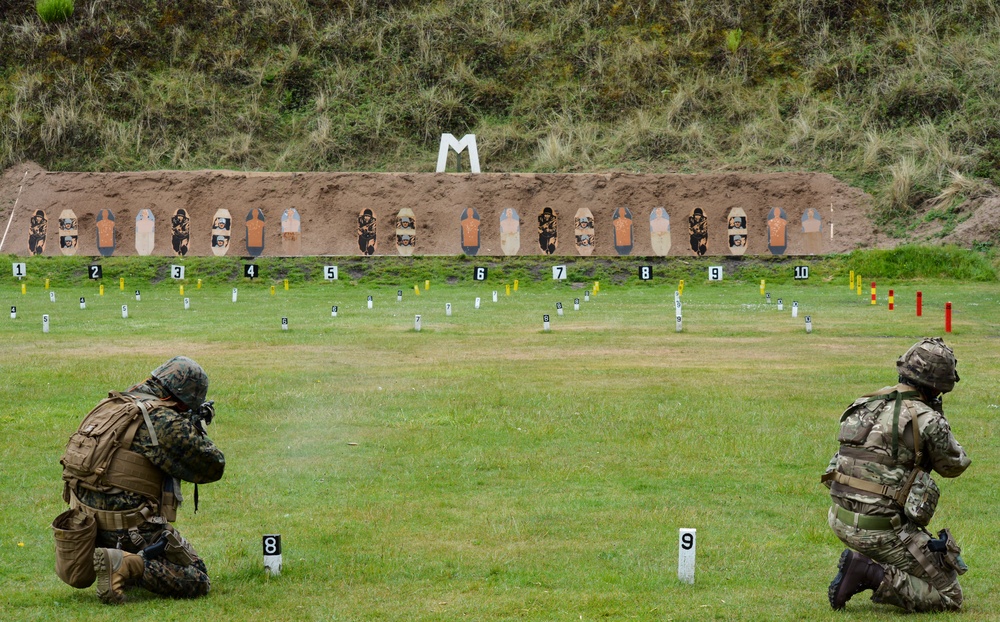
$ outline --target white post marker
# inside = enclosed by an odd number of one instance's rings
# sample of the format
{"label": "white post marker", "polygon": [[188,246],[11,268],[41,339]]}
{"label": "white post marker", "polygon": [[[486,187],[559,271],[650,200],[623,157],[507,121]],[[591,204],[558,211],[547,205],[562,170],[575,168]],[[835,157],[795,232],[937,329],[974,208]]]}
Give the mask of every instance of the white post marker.
{"label": "white post marker", "polygon": [[79,299],[80,304],[80,308],[81,310],[86,309],[86,304],[84,296]]}
{"label": "white post marker", "polygon": [[450,317],[452,314],[452,304],[447,302],[445,306],[446,316]]}
{"label": "white post marker", "polygon": [[543,331],[547,331],[546,332],[550,331],[550,317],[548,314],[544,314],[543,317]]}
{"label": "white post marker", "polygon": [[574,311],[579,311],[580,309],[580,299],[575,297],[574,302]]}
{"label": "white post marker", "polygon": [[441,137],[437,162],[436,167],[436,172],[441,173],[445,172],[447,163],[447,157],[449,149],[453,149],[456,153],[456,163],[460,162],[460,153],[468,148],[469,154],[470,168],[472,173],[480,173],[480,165],[475,134],[467,134],[463,136],[461,140],[456,139],[454,135],[449,133],[443,133]]}
{"label": "white post marker", "polygon": [[121,309],[122,311],[122,318],[127,320],[128,316],[128,306],[125,304],[123,304]]}
{"label": "white post marker", "polygon": [[415,316],[415,322],[414,327],[416,332],[420,332],[421,330],[421,314],[420,316],[419,314]]}
{"label": "white post marker", "polygon": [[679,529],[679,551],[678,574],[679,580],[689,584],[694,584],[695,574],[696,542],[696,529],[684,528]]}
{"label": "white post marker", "polygon": [[811,333],[812,331],[812,327],[811,316],[807,315],[806,317],[805,315],[805,327],[807,334]]}
{"label": "white post marker", "polygon": [[19,280],[26,275],[26,263],[12,263],[13,271],[13,276]]}
{"label": "white post marker", "polygon": [[793,318],[798,316],[798,305],[797,301],[793,301],[792,310],[792,316]]}
{"label": "white post marker", "polygon": [[10,312],[10,316],[12,320],[16,319],[16,306],[11,306]]}
{"label": "white post marker", "polygon": [[269,535],[264,535],[262,539],[263,558],[264,562],[265,572],[273,576],[279,575],[282,569],[281,538],[280,534],[271,534]]}
{"label": "white post marker", "polygon": [[492,296],[492,300],[494,303],[498,302],[498,293],[497,291],[493,291]]}
{"label": "white post marker", "polygon": [[679,291],[675,291],[675,312],[676,328],[676,332],[682,332],[682,306]]}
{"label": "white post marker", "polygon": [[397,302],[402,302],[402,290],[397,290]]}
{"label": "white post marker", "polygon": [[369,309],[373,309],[373,298],[370,294],[367,298],[367,308]]}
{"label": "white post marker", "polygon": [[783,309],[783,302],[781,298],[780,297],[777,301],[777,307],[778,311],[782,311]]}
{"label": "white post marker", "polygon": [[232,291],[232,301],[233,303],[237,302],[238,292],[238,288],[234,287]]}
{"label": "white post marker", "polygon": [[135,300],[137,301],[141,301],[141,297],[140,290],[135,290]]}
{"label": "white post marker", "polygon": [[289,328],[288,318],[286,317],[282,317],[281,320],[281,326],[282,330],[287,331]]}
{"label": "white post marker", "polygon": [[563,306],[561,302],[557,302],[556,305],[557,313],[559,316],[563,316],[564,312],[563,310]]}
{"label": "white post marker", "polygon": [[48,333],[49,331],[49,315],[45,314],[42,317],[42,327],[43,333]]}
{"label": "white post marker", "polygon": [[770,304],[771,300],[771,294],[768,292],[765,297],[766,297],[766,303],[769,304]]}
{"label": "white post marker", "polygon": [[338,306],[335,305],[331,307],[331,317],[337,317],[338,311]]}
{"label": "white post marker", "polygon": [[480,308],[481,300],[478,296],[476,299],[475,297],[475,309],[479,309]]}
{"label": "white post marker", "polygon": [[586,291],[585,294],[584,300],[585,302],[589,302],[590,300],[590,291]]}
{"label": "white post marker", "polygon": [[190,299],[186,296],[183,300],[184,308],[185,310],[189,310],[190,306]]}
{"label": "white post marker", "polygon": [[55,302],[55,293],[54,291],[50,291],[49,297],[51,302]]}

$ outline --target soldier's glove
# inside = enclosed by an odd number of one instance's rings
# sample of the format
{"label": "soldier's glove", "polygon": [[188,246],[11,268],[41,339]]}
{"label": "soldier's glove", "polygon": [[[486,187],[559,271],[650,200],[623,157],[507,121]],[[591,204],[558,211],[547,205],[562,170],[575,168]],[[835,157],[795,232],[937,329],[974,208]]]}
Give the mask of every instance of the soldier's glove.
{"label": "soldier's glove", "polygon": [[932,539],[928,540],[928,549],[930,552],[941,553],[946,553],[947,549],[948,533],[941,531],[938,539]]}
{"label": "soldier's glove", "polygon": [[191,417],[191,421],[203,432],[207,432],[207,426],[210,425],[215,416],[214,399],[203,403],[197,408]]}

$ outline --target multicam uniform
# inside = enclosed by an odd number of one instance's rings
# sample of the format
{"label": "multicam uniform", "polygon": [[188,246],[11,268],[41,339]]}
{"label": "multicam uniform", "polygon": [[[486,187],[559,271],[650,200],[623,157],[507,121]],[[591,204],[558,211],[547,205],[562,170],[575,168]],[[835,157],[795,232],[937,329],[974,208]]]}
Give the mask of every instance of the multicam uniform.
{"label": "multicam uniform", "polygon": [[[203,428],[191,420],[189,413],[182,414],[160,402],[154,402],[154,406],[147,411],[156,439],[155,443],[146,425],[140,425],[129,449],[144,457],[162,473],[163,487],[168,493],[157,499],[117,488],[104,493],[79,486],[74,490],[66,490],[72,506],[85,505],[84,511],[96,510],[119,513],[151,505],[160,510],[133,528],[115,528],[99,511],[96,547],[113,549],[118,548],[131,553],[136,553],[158,540],[163,531],[172,532],[183,545],[191,562],[188,566],[174,563],[165,558],[144,559],[144,567],[141,577],[136,584],[158,594],[174,597],[198,597],[209,592],[210,582],[205,564],[168,521],[174,519],[180,500],[180,480],[201,484],[217,481],[222,477],[225,465],[224,455],[206,435]],[[151,379],[130,389],[128,393],[138,393],[169,401],[174,399],[157,381]],[[177,503],[170,503],[171,491]]]}
{"label": "multicam uniform", "polygon": [[[906,485],[915,466],[928,473],[932,470],[945,477],[958,477],[972,462],[955,438],[943,413],[926,404],[912,387],[901,384],[855,400],[841,422],[840,448],[828,465],[824,478],[834,502],[827,521],[835,533],[849,547],[866,555],[884,568],[884,578],[872,597],[873,602],[892,604],[910,611],[958,610],[963,601],[956,570],[940,554],[928,552],[927,543],[932,537],[904,513],[899,493]],[[917,421],[922,459],[917,466],[912,421]],[[936,486],[931,482],[927,487],[933,489],[933,505],[936,501]],[[899,411],[895,426],[897,403]]]}

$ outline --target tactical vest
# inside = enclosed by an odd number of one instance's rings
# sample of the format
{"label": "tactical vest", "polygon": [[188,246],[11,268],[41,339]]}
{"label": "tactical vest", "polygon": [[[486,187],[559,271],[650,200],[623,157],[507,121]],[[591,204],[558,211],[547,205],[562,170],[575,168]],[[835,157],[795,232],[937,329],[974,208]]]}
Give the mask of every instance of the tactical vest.
{"label": "tactical vest", "polygon": [[[841,426],[838,438],[840,445],[839,454],[843,460],[838,462],[837,468],[821,477],[822,482],[832,481],[831,492],[838,493],[862,492],[890,498],[902,508],[906,503],[914,482],[920,474],[925,473],[921,466],[923,460],[918,422],[910,408],[903,407],[903,400],[923,400],[918,391],[900,391],[894,387],[862,397],[850,406],[841,417]],[[867,466],[873,462],[893,468],[900,467],[910,470],[903,485],[897,488],[875,482],[863,477],[868,471]],[[889,401],[894,401],[891,436],[888,448],[872,442],[870,436],[884,406]],[[899,458],[900,435],[908,423],[912,424],[914,460],[903,462]],[[876,447],[887,449],[889,453],[875,451]]]}
{"label": "tactical vest", "polygon": [[[154,446],[158,446],[158,440],[149,415],[150,410],[168,403],[148,394],[110,392],[84,419],[77,430],[70,438],[65,452],[60,461],[63,467],[64,492],[62,497],[74,508],[78,507],[96,517],[100,530],[133,529],[154,516],[162,516],[168,520],[174,520],[178,503],[171,486],[164,486],[165,474],[144,456],[129,449],[139,428],[144,423]],[[80,502],[75,492],[81,488],[106,493],[126,491],[141,495],[147,501],[139,508],[123,511],[108,511],[89,507]]]}

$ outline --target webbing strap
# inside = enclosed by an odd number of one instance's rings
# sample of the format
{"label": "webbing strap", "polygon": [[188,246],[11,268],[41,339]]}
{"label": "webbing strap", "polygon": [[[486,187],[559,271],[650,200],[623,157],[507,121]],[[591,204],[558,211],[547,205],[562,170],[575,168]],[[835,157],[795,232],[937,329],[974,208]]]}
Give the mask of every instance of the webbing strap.
{"label": "webbing strap", "polygon": [[156,515],[147,503],[135,510],[123,511],[110,511],[102,510],[83,504],[72,490],[70,493],[70,509],[78,508],[95,518],[98,528],[104,531],[134,529]]}
{"label": "webbing strap", "polygon": [[877,453],[866,448],[849,445],[841,445],[839,451],[840,455],[848,457],[853,459],[879,463],[888,466],[896,466],[898,463],[889,456],[884,454]]}
{"label": "webbing strap", "polygon": [[897,534],[900,540],[925,571],[932,585],[942,592],[946,590],[951,586],[952,582],[941,569],[934,565],[917,543],[913,538],[911,534],[903,530],[899,530]]}
{"label": "webbing strap", "polygon": [[825,474],[821,478],[821,482],[832,481],[863,491],[891,498],[895,498],[897,489],[886,485],[880,485],[873,482],[850,476],[835,470]]}

